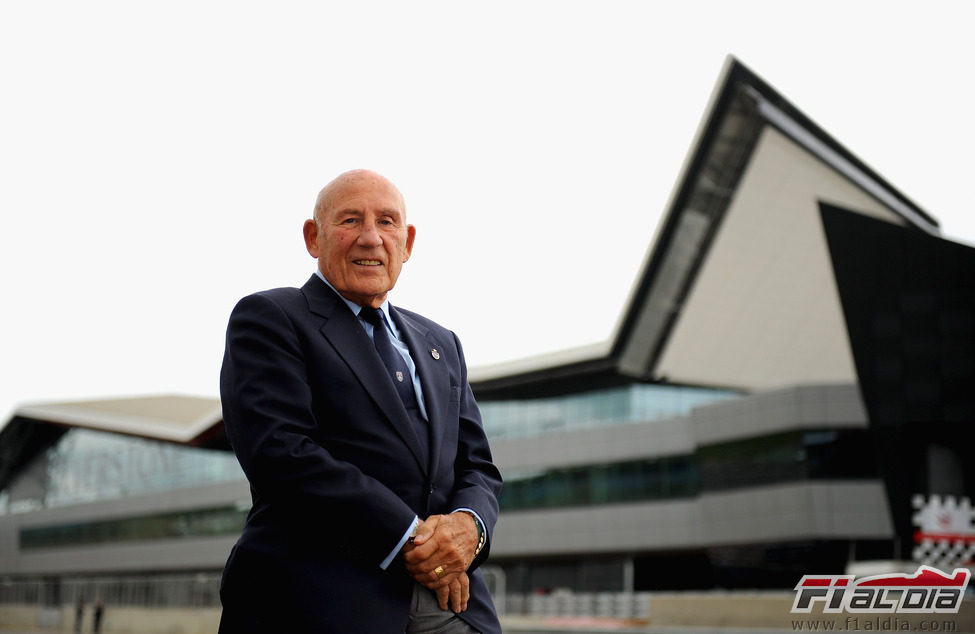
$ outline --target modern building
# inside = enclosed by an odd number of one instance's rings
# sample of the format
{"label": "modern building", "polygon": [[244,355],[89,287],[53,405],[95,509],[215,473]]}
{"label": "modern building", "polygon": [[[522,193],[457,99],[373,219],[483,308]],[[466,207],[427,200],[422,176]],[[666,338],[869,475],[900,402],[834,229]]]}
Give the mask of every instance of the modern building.
{"label": "modern building", "polygon": [[[562,588],[590,591],[726,588],[791,588],[804,573],[841,573],[853,561],[912,558],[914,495],[972,497],[974,469],[963,444],[975,415],[975,249],[939,238],[937,223],[739,62],[729,58],[615,331],[607,343],[470,371],[505,486],[491,560],[497,591],[517,595]],[[249,490],[224,437],[217,400],[173,396],[23,406],[0,432],[0,604],[40,602],[55,607],[98,595],[116,604],[213,605],[219,574],[249,506]]]}
{"label": "modern building", "polygon": [[[494,428],[496,457],[506,476],[503,532],[499,529],[492,560],[505,568],[508,588],[524,591],[553,587],[638,589],[726,587],[790,587],[808,571],[841,572],[851,563],[866,560],[910,560],[914,552],[916,497],[972,498],[975,470],[964,458],[975,410],[975,249],[939,238],[937,223],[746,68],[731,59],[720,81],[615,332],[607,344],[471,372],[487,420]],[[975,542],[974,528],[955,544],[966,558],[963,545]]]}

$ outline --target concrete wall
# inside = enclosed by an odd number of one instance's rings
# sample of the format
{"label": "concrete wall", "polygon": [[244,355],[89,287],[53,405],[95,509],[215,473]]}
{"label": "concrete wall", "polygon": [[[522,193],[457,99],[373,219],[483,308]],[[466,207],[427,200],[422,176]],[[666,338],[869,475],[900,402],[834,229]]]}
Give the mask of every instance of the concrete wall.
{"label": "concrete wall", "polygon": [[[221,611],[220,607],[208,608],[145,608],[108,606],[104,614],[101,630],[103,634],[212,634],[217,631]],[[8,631],[73,632],[75,615],[72,606],[65,606],[51,614],[38,606],[0,605],[0,633]],[[83,621],[83,632],[92,632],[92,614],[89,607]]]}
{"label": "concrete wall", "polygon": [[0,570],[9,575],[50,575],[112,573],[181,570],[221,570],[238,535],[190,538],[42,549],[22,551],[19,546],[18,533],[24,528],[204,509],[235,504],[250,505],[250,494],[247,481],[236,481],[84,504],[40,510],[35,512],[0,516]]}

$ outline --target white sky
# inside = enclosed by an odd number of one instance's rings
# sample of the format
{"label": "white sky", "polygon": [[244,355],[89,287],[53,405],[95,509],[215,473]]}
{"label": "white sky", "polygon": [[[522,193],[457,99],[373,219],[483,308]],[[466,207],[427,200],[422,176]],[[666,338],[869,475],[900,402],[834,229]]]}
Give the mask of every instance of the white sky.
{"label": "white sky", "polygon": [[425,313],[458,332],[474,366],[605,340],[611,335],[726,56],[733,53],[848,148],[942,223],[945,236],[975,244],[975,223],[970,195],[975,139],[975,2],[953,2],[530,2],[22,2],[0,2],[0,271],[5,298],[0,336],[0,425],[20,402],[174,392],[216,396],[226,319],[237,298],[262,288],[301,285],[314,270],[299,232],[320,187],[340,171],[357,167],[377,168],[401,187],[418,234],[415,251],[390,299],[395,303]]}

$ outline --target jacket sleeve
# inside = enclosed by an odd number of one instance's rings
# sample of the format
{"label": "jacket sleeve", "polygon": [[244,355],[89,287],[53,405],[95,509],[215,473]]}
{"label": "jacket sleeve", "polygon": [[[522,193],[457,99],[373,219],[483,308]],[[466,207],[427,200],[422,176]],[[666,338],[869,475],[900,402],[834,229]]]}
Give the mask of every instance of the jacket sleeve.
{"label": "jacket sleeve", "polygon": [[485,534],[485,545],[473,562],[471,568],[476,568],[488,557],[491,539],[499,514],[498,499],[502,486],[502,475],[493,463],[489,444],[483,426],[479,409],[468,381],[466,363],[460,342],[455,335],[454,339],[460,360],[462,375],[457,456],[455,462],[454,488],[451,500],[452,508],[469,508],[475,511],[484,523]]}
{"label": "jacket sleeve", "polygon": [[351,463],[337,459],[317,440],[319,425],[312,408],[313,399],[308,377],[307,346],[303,346],[297,328],[284,309],[273,298],[259,294],[242,299],[232,313],[227,330],[226,347],[221,374],[221,398],[227,435],[254,493],[256,502],[298,525],[311,524],[310,529],[320,532],[324,547],[351,548],[378,566],[402,537],[416,514],[389,488]]}

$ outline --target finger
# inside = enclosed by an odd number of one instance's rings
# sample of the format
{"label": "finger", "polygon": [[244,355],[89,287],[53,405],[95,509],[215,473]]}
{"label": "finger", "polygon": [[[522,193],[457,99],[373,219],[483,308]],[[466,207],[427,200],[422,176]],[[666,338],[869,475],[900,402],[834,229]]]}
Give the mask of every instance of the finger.
{"label": "finger", "polygon": [[461,607],[459,611],[467,611],[468,603],[470,595],[469,580],[467,573],[461,573],[458,578],[458,580],[461,586]]}
{"label": "finger", "polygon": [[459,578],[451,582],[449,586],[450,605],[453,612],[457,613],[462,611],[462,590]]}
{"label": "finger", "polygon": [[405,562],[405,566],[410,575],[418,579],[422,584],[438,564],[437,561],[426,559],[421,559],[413,562],[411,558],[415,557],[415,552],[404,556]]}
{"label": "finger", "polygon": [[[407,563],[416,563],[436,557],[439,562],[443,557],[440,551],[446,543],[443,538],[443,532],[435,530],[433,534],[424,533],[422,541],[420,533],[414,540],[413,547],[408,553],[403,554],[410,554],[406,559]],[[431,568],[435,567],[435,563]]]}
{"label": "finger", "polygon": [[453,575],[447,570],[446,566],[438,565],[427,575],[427,579],[433,584],[440,586],[447,586],[450,582]]}
{"label": "finger", "polygon": [[418,528],[417,533],[413,541],[416,546],[424,545],[435,533],[440,520],[442,516],[434,515],[421,522]]}
{"label": "finger", "polygon": [[437,588],[436,593],[438,605],[441,610],[447,610],[448,604],[449,592],[449,588],[445,586],[446,587]]}
{"label": "finger", "polygon": [[[415,565],[428,560],[437,555],[439,550],[437,539],[431,539],[425,543],[419,544],[415,541],[412,548],[408,551],[404,551],[404,559],[408,565]],[[437,565],[434,564],[428,567],[431,569]]]}
{"label": "finger", "polygon": [[429,559],[429,558],[425,553],[415,548],[411,550],[403,553],[404,560],[408,569],[410,569],[411,573],[416,573],[413,569],[422,566],[425,561]]}
{"label": "finger", "polygon": [[[438,565],[442,566],[445,570],[457,573],[464,571],[468,568],[470,561],[464,559],[462,554],[441,544],[435,551],[431,552],[429,556],[424,560],[415,560],[413,563],[417,566],[424,569],[429,570],[435,569]],[[421,551],[418,555],[426,554]]]}
{"label": "finger", "polygon": [[430,571],[423,571],[415,573],[410,573],[413,578],[420,584],[430,588],[434,588],[448,585],[449,581],[458,573],[451,573],[441,566],[442,573],[438,574],[437,569]]}

